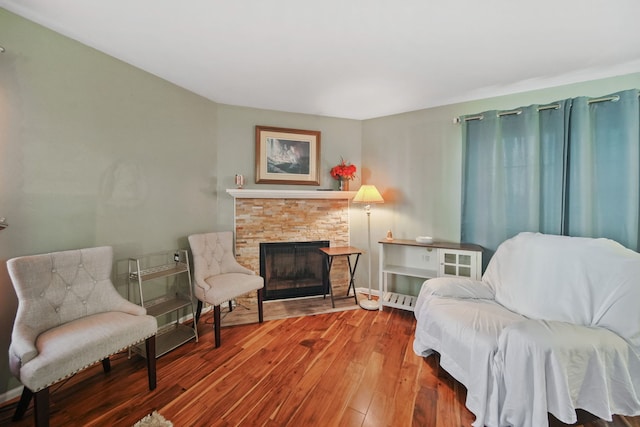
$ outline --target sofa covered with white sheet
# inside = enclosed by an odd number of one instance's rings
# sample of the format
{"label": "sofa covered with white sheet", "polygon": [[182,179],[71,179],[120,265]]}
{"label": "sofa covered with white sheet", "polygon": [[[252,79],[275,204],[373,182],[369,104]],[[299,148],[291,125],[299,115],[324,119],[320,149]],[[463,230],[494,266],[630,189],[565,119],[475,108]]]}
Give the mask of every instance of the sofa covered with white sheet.
{"label": "sofa covered with white sheet", "polygon": [[499,426],[536,427],[548,425],[548,412],[564,423],[576,423],[576,410],[580,409],[609,421],[613,414],[640,415],[640,255],[611,240],[547,235],[536,233],[521,233],[500,245],[480,281],[449,277],[427,280],[422,287],[414,309],[417,323],[413,347],[416,354],[426,357],[434,353],[440,354],[440,366],[467,388],[466,406],[476,417],[473,426]]}

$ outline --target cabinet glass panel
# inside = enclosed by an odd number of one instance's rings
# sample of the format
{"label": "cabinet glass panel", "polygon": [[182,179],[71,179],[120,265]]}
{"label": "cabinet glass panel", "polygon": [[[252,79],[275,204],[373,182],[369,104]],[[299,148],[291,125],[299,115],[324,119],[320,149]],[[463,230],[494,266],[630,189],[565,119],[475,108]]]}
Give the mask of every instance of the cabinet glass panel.
{"label": "cabinet glass panel", "polygon": [[456,275],[456,266],[454,265],[446,265],[445,264],[444,269],[445,274],[450,275]]}
{"label": "cabinet glass panel", "polygon": [[452,253],[445,253],[444,255],[444,259],[445,263],[449,263],[454,264],[457,262],[456,258],[456,254]]}
{"label": "cabinet glass panel", "polygon": [[460,265],[470,266],[471,264],[471,256],[469,255],[459,255],[459,261],[458,259]]}
{"label": "cabinet glass panel", "polygon": [[458,271],[458,275],[464,277],[471,277],[471,269],[470,267],[460,266]]}

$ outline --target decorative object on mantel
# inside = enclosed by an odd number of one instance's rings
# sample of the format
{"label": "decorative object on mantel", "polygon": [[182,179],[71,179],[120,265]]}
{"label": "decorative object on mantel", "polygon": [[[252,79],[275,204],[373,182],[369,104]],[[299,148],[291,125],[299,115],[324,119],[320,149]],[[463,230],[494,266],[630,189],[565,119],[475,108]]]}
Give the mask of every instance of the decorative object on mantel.
{"label": "decorative object on mantel", "polygon": [[235,183],[238,189],[242,189],[244,185],[244,176],[240,174],[236,174],[235,177]]}
{"label": "decorative object on mantel", "polygon": [[316,131],[260,126],[256,126],[256,184],[286,184],[309,185],[320,185],[319,172],[321,131]]}
{"label": "decorative object on mantel", "polygon": [[341,162],[337,165],[331,168],[330,173],[333,178],[338,181],[339,185],[339,190],[344,191],[349,191],[349,181],[355,178],[356,170],[357,170],[356,166],[346,162],[342,157]]}
{"label": "decorative object on mantel", "polygon": [[371,206],[372,203],[384,203],[384,199],[374,185],[362,185],[353,200],[354,203],[358,203],[365,204],[365,212],[367,216],[368,255],[368,275],[369,287],[367,299],[360,299],[359,303],[362,308],[369,310],[375,310],[379,309],[379,305],[378,301],[374,301],[371,296],[372,292],[371,261],[371,253],[372,255],[371,242],[370,222]]}
{"label": "decorative object on mantel", "polygon": [[393,240],[393,235],[391,230],[388,230],[386,236],[386,240],[391,241]]}

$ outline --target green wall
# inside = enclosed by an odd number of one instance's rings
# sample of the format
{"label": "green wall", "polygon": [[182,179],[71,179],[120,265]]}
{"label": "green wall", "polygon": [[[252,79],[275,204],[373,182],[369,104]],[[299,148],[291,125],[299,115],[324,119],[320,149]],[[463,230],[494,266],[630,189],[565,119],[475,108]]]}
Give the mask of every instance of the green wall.
{"label": "green wall", "polygon": [[[413,238],[424,233],[450,242],[459,240],[461,147],[459,126],[452,123],[454,117],[496,108],[505,109],[580,95],[597,96],[640,85],[640,74],[424,110],[364,121],[359,121],[264,110],[217,104],[0,9],[0,43],[7,49],[0,57],[0,216],[6,216],[10,226],[0,233],[0,396],[20,385],[7,371],[7,352],[17,301],[6,270],[5,261],[15,256],[90,246],[113,245],[116,260],[143,253],[188,246],[185,236],[200,231],[231,229],[233,222],[233,199],[224,191],[232,186],[235,173],[244,173],[248,187],[254,187],[254,125],[268,125],[321,131],[321,188],[333,187],[328,171],[342,157],[359,166],[358,179],[351,185],[356,190],[361,182],[377,184],[387,203],[374,206],[371,219],[373,242],[383,237],[389,228],[397,238]],[[359,206],[351,210],[351,244],[366,248],[366,217]],[[367,287],[366,256],[356,275],[357,287]],[[377,248],[372,252],[374,287],[377,287]]]}
{"label": "green wall", "polygon": [[[0,259],[4,261],[15,256],[90,246],[113,245],[116,259],[186,245],[186,234],[194,227],[203,229],[214,225],[213,216],[202,212],[215,212],[217,202],[213,192],[216,161],[217,106],[209,101],[0,9],[0,39],[6,50],[0,57],[0,216],[6,216],[9,227],[0,233]],[[17,301],[2,261],[0,273],[0,394],[19,384],[8,373],[7,352]]]}

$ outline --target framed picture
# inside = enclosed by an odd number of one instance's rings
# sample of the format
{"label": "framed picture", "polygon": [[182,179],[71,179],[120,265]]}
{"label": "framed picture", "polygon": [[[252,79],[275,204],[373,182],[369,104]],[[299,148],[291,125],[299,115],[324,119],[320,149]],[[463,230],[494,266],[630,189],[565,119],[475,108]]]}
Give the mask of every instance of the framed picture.
{"label": "framed picture", "polygon": [[321,132],[317,131],[303,130],[261,126],[256,126],[256,183],[271,184],[321,185],[319,177]]}

